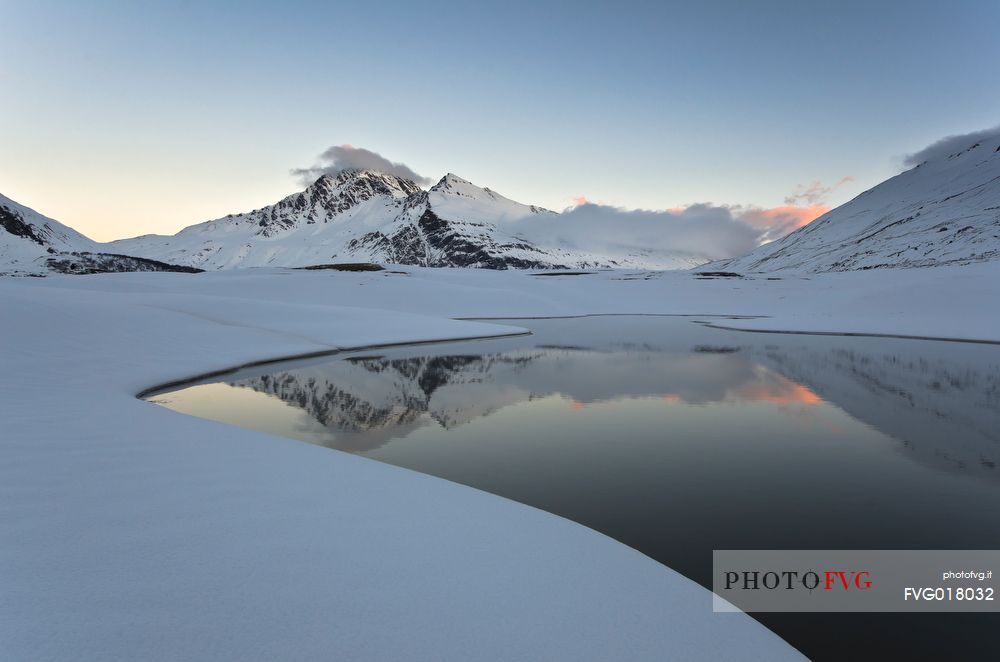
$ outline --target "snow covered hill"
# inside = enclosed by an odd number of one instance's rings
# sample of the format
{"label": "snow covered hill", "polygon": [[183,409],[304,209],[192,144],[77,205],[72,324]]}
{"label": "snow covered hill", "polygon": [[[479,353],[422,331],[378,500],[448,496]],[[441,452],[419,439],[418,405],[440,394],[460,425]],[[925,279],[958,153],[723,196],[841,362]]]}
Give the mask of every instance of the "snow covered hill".
{"label": "snow covered hill", "polygon": [[977,138],[948,154],[935,154],[911,169],[878,185],[784,238],[762,246],[745,256],[709,264],[706,269],[745,272],[795,271],[804,272],[840,271],[892,267],[916,267],[977,262],[1000,259],[1000,131]]}
{"label": "snow covered hill", "polygon": [[487,188],[481,188],[450,173],[426,191],[409,179],[369,170],[346,170],[334,176],[323,175],[301,193],[293,194],[271,206],[191,226],[172,236],[149,235],[111,243],[116,252],[208,269],[271,266],[295,267],[346,261],[362,261],[442,267],[519,268],[523,269],[612,267],[681,268],[704,262],[708,259],[684,254],[662,254],[606,255],[585,253],[557,245],[543,245],[529,238],[530,219],[557,215],[552,211],[512,201]]}
{"label": "snow covered hill", "polygon": [[180,267],[155,260],[103,252],[105,245],[95,242],[66,226],[0,194],[0,275],[39,276],[53,272],[60,273],[88,274],[129,271],[200,271],[189,267]]}
{"label": "snow covered hill", "polygon": [[0,194],[0,273],[19,275],[40,275],[48,273],[47,259],[63,251],[96,251],[96,243],[68,227],[12,200]]}

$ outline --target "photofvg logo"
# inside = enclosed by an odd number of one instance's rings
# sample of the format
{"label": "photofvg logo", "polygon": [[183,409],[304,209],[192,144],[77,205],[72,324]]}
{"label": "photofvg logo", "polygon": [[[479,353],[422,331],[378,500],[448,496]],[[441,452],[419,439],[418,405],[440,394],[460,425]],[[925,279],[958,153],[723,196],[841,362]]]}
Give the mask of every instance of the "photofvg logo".
{"label": "photofvg logo", "polygon": [[826,612],[850,611],[867,612],[906,611],[1000,611],[1000,602],[992,585],[993,569],[1000,566],[1000,550],[716,550],[713,554],[714,611],[779,612],[813,611]]}
{"label": "photofvg logo", "polygon": [[793,570],[768,571],[756,569],[738,571],[725,571],[725,590],[792,590],[805,589],[810,591],[817,590],[869,590],[872,586],[871,573],[867,570],[824,570],[819,572],[812,570],[801,571]]}

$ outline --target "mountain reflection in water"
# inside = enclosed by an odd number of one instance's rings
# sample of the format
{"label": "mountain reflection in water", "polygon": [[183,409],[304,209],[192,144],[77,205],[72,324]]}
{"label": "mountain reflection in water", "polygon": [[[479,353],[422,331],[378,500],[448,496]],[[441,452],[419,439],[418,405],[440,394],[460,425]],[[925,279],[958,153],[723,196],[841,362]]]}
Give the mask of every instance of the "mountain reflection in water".
{"label": "mountain reflection in water", "polygon": [[[182,411],[260,429],[347,451],[367,453],[424,430],[460,437],[461,428],[511,407],[550,399],[550,417],[560,411],[559,402],[570,412],[601,405],[601,411],[613,412],[615,403],[654,399],[663,405],[711,406],[720,419],[699,424],[718,424],[749,415],[739,404],[771,404],[771,417],[829,427],[840,425],[822,414],[846,413],[853,423],[873,427],[892,440],[896,452],[939,470],[969,472],[995,480],[1000,446],[1000,348],[983,345],[886,339],[759,335],[708,329],[685,320],[652,317],[531,320],[532,337],[426,346],[300,363],[286,369],[264,368],[242,372],[223,385],[200,386],[155,397],[157,401]],[[260,400],[237,402],[240,391],[253,391],[290,406],[287,411]],[[676,408],[665,421],[675,430],[684,426]]]}
{"label": "mountain reflection in water", "polygon": [[[598,317],[582,319],[514,321],[533,330],[533,336],[391,349],[384,352],[262,367],[233,374],[226,383],[199,384],[151,398],[176,410],[352,452],[482,489],[561,515],[618,539],[706,586],[710,585],[712,549],[1000,549],[1000,528],[990,525],[1000,507],[1000,347],[985,345],[893,339],[753,334],[707,328],[684,319],[648,317]],[[831,626],[898,658],[981,659],[990,645],[988,614],[879,615],[859,614],[766,614],[759,619],[814,659],[846,659],[853,653],[830,639]]]}
{"label": "mountain reflection in water", "polygon": [[364,356],[229,382],[231,386],[250,389],[273,396],[304,411],[330,433],[324,445],[348,451],[370,451],[421,426],[436,424],[449,431],[507,406],[552,396],[564,397],[573,408],[631,398],[659,397],[669,403],[701,404],[740,401],[760,401],[783,405],[817,405],[822,399],[806,387],[754,362],[746,352],[670,352],[647,346],[594,349],[550,346],[475,355],[442,355],[399,358]]}

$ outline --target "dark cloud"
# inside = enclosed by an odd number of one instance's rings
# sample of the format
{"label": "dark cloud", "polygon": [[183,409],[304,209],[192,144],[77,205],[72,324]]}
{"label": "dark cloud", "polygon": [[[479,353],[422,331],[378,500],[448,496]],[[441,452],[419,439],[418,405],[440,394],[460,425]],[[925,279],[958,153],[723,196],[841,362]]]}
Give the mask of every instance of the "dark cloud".
{"label": "dark cloud", "polygon": [[958,135],[951,135],[941,139],[921,150],[905,157],[904,164],[908,167],[916,166],[923,162],[945,158],[953,154],[965,151],[977,143],[988,142],[992,150],[996,150],[1000,145],[1000,126],[989,129]]}
{"label": "dark cloud", "polygon": [[312,183],[323,174],[336,175],[345,170],[371,170],[408,179],[420,185],[428,185],[433,181],[420,175],[404,164],[390,161],[378,153],[362,148],[358,148],[348,144],[329,147],[320,155],[318,164],[308,168],[298,168],[291,171],[294,176],[299,177],[303,184],[308,185]]}

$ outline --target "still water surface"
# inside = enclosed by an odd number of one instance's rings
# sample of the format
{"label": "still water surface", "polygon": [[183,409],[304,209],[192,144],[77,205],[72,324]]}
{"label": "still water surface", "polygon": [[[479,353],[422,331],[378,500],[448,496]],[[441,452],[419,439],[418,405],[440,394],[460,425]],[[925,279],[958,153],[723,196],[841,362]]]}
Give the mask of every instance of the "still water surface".
{"label": "still water surface", "polygon": [[[686,317],[593,317],[510,322],[533,330],[528,337],[410,347],[266,366],[227,375],[224,382],[198,384],[149,398],[174,410],[343,450],[466,484],[556,513],[607,534],[710,587],[712,549],[1000,549],[1000,347],[947,342],[741,333],[708,328]],[[766,614],[758,618],[813,659],[910,657],[914,659],[994,659],[990,615]]]}

